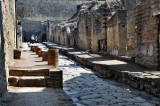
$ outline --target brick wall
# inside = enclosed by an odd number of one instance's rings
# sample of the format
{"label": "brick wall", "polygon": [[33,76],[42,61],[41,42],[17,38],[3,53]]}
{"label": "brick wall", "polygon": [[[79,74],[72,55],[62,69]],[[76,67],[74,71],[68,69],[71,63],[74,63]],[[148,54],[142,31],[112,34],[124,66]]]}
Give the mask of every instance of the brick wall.
{"label": "brick wall", "polygon": [[157,19],[154,15],[153,17],[153,12],[158,9],[159,5],[159,1],[157,0],[143,0],[140,5],[139,5],[135,7],[135,23],[136,45],[136,63],[138,63],[145,66],[150,67],[157,67],[158,65],[158,31]]}
{"label": "brick wall", "polygon": [[127,10],[127,55],[131,57],[135,57],[135,49],[136,45],[135,32],[135,24],[134,11],[135,5],[136,7],[139,3],[140,5],[141,0],[124,0],[125,2],[125,7]]}

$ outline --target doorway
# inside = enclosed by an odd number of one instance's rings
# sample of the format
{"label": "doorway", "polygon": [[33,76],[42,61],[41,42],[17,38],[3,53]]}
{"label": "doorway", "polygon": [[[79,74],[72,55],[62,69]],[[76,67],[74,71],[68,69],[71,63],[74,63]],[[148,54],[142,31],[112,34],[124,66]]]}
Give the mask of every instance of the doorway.
{"label": "doorway", "polygon": [[42,42],[46,42],[47,41],[46,34],[42,34]]}

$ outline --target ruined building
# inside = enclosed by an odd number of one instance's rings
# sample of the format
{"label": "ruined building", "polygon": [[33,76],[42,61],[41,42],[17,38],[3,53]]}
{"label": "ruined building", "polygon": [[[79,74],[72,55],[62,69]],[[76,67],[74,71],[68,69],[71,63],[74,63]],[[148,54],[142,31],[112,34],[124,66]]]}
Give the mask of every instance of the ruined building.
{"label": "ruined building", "polygon": [[0,28],[1,28],[0,45],[0,103],[1,106],[1,101],[5,101],[5,97],[7,90],[7,80],[9,67],[13,61],[13,50],[20,47],[22,41],[29,42],[31,41],[31,34],[38,36],[38,41],[41,42],[49,41],[57,43],[68,46],[71,46],[83,50],[109,56],[117,58],[122,58],[124,57],[138,64],[142,65],[146,67],[155,68],[160,67],[160,4],[160,0],[101,0],[97,1],[89,0],[0,0],[0,12],[1,16],[0,19],[1,23]]}
{"label": "ruined building", "polygon": [[[52,31],[53,28],[54,30],[54,25],[59,22],[66,21],[76,12],[77,6],[78,5],[84,2],[89,1],[93,1],[91,0],[46,0],[18,0],[17,3],[17,11],[18,21],[19,19],[22,23],[23,31],[23,41],[30,41],[30,38],[32,34],[38,36],[38,40],[42,42],[42,38],[47,40],[52,41],[53,39],[54,38],[50,35]],[[50,33],[47,32],[50,31]]]}
{"label": "ruined building", "polygon": [[[61,44],[75,46],[69,42],[77,42],[76,45],[79,49],[85,50],[89,50],[93,52],[101,52],[102,54],[114,56],[124,56],[131,60],[135,61],[135,62],[144,66],[151,67],[158,67],[159,65],[159,38],[158,36],[159,32],[158,28],[159,2],[158,0],[151,1],[149,0],[134,0],[136,1],[130,0],[107,0],[109,1],[90,2],[79,5],[77,12],[73,18],[74,22],[68,21],[69,22],[58,24],[62,27],[60,29],[56,28],[55,29],[62,32],[63,36],[59,33],[59,35],[53,34],[54,37],[59,36],[58,39],[64,39],[67,34],[67,38],[65,43],[59,41],[55,39],[56,42]],[[78,27],[74,28],[76,31],[76,35],[75,40],[71,39],[72,31],[69,31],[70,35],[64,30],[73,30],[70,28],[68,23],[73,24]]]}

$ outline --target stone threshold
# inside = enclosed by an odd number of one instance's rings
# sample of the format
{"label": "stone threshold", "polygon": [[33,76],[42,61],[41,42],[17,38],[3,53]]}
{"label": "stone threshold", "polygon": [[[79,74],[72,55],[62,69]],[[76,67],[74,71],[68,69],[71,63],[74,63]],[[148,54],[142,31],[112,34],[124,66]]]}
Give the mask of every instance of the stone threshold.
{"label": "stone threshold", "polygon": [[[114,79],[118,81],[126,84],[129,85],[134,88],[137,89],[148,92],[149,93],[155,96],[160,97],[160,71],[158,71],[141,67],[137,65],[125,62],[118,60],[112,59],[108,59],[97,54],[94,54],[84,51],[79,50],[72,47],[64,46],[49,42],[45,42],[42,44],[46,45],[49,49],[51,49],[55,48],[60,50],[60,52],[77,61],[83,65],[84,65],[102,74],[103,74],[103,78],[105,78]],[[100,63],[100,60],[108,60],[105,62]],[[90,58],[92,55],[93,55],[93,58]],[[111,61],[112,62],[107,62],[107,61]],[[85,58],[88,56],[89,58]],[[95,55],[97,56],[94,57],[94,55]]]}

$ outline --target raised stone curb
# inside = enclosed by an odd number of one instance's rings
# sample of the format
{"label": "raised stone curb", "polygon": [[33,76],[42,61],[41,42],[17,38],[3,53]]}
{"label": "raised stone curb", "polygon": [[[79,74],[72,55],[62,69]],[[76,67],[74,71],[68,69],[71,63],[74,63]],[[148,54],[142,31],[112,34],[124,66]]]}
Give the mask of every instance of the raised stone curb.
{"label": "raised stone curb", "polygon": [[117,69],[111,66],[100,64],[94,63],[88,59],[80,57],[75,54],[71,53],[68,49],[64,49],[66,48],[66,45],[63,49],[63,47],[54,46],[50,44],[52,43],[46,43],[46,42],[42,44],[46,45],[48,48],[52,49],[54,48],[59,49],[60,53],[62,53],[84,65],[98,72],[103,74],[103,78],[109,78],[114,79],[118,81],[126,84],[131,86],[132,87],[137,89],[146,91],[151,94],[155,96],[160,97],[160,78],[155,78],[158,80],[156,80],[152,78],[148,78],[137,73],[139,72],[137,69],[137,72],[131,72],[128,70],[123,70]]}

